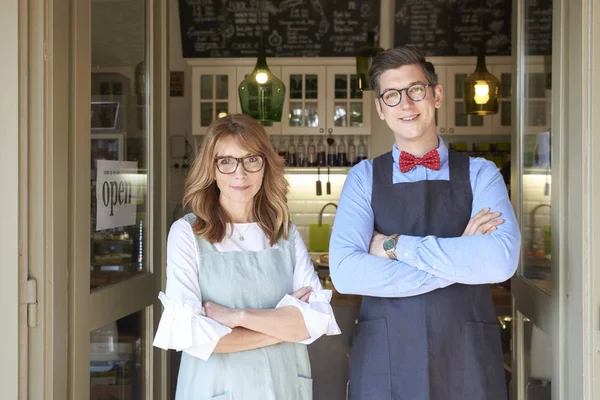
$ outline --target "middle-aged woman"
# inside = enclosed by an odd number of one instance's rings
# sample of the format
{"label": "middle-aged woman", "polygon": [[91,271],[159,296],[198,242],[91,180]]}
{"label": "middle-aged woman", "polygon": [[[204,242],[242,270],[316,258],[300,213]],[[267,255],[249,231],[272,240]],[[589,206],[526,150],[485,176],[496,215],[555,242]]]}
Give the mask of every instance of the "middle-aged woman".
{"label": "middle-aged woman", "polygon": [[165,349],[183,350],[176,395],[177,400],[231,399],[240,400],[312,400],[312,385],[307,345],[322,335],[341,334],[330,305],[331,291],[323,289],[315,272],[305,245],[296,227],[291,223],[287,206],[288,184],[285,177],[283,160],[276,154],[263,127],[250,117],[239,114],[220,118],[211,124],[187,178],[183,203],[193,211],[174,223],[170,230],[167,247],[167,291],[158,295],[165,307],[153,345]]}

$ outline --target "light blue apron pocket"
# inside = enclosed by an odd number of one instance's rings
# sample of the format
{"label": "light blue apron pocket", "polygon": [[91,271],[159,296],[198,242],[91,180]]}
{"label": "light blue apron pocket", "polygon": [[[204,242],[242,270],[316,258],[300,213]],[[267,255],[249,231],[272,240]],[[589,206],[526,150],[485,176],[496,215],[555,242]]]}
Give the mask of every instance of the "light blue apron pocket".
{"label": "light blue apron pocket", "polygon": [[355,333],[353,341],[349,390],[351,399],[370,400],[391,400],[391,383],[390,364],[389,343],[387,329],[387,324],[385,319],[358,322],[355,328]]}
{"label": "light blue apron pocket", "polygon": [[312,379],[300,376],[298,376],[296,398],[296,400],[312,400]]}
{"label": "light blue apron pocket", "polygon": [[489,400],[506,399],[506,386],[501,345],[500,328],[499,324],[492,324],[467,321],[464,326],[464,368],[465,378],[462,398],[469,399],[484,399]]}

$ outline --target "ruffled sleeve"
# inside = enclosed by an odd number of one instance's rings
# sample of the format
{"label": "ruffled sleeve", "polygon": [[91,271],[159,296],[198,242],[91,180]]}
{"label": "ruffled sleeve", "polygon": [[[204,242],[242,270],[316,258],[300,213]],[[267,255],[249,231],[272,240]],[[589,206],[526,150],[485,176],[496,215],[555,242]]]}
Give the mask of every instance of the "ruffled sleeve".
{"label": "ruffled sleeve", "polygon": [[308,302],[304,302],[290,295],[285,295],[283,299],[279,302],[276,308],[291,306],[298,308],[302,314],[307,329],[310,335],[310,337],[299,343],[310,344],[323,335],[337,335],[342,333],[337,323],[330,303],[332,296],[332,290],[324,290],[315,271],[304,243],[297,229],[293,226],[296,262],[294,272],[294,279],[293,290],[295,291],[304,286],[310,286],[312,289]]}
{"label": "ruffled sleeve", "polygon": [[164,308],[154,340],[153,345],[163,349],[172,349],[185,352],[196,357],[207,360],[214,350],[220,338],[230,333],[231,329],[207,317],[202,306],[202,297],[199,286],[197,256],[195,239],[190,224],[181,218],[173,224],[170,231],[167,246],[167,282],[166,293],[160,292],[159,298]]}

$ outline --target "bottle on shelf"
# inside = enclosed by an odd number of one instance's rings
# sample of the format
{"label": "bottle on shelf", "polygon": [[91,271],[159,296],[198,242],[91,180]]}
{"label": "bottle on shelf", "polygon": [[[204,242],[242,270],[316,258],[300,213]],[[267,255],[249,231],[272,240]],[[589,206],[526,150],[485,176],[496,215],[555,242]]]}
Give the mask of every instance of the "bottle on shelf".
{"label": "bottle on shelf", "polygon": [[337,165],[343,167],[348,165],[348,162],[346,150],[346,146],[344,142],[344,138],[342,136],[339,141],[339,143],[337,147]]}
{"label": "bottle on shelf", "polygon": [[325,166],[326,164],[326,155],[325,146],[322,138],[319,138],[319,140],[317,144],[317,166]]}
{"label": "bottle on shelf", "polygon": [[288,151],[287,146],[285,140],[281,140],[281,141],[278,147],[278,155],[283,158],[284,162],[288,163],[287,162],[288,156]]}
{"label": "bottle on shelf", "polygon": [[330,138],[327,138],[328,149],[327,154],[327,166],[336,166],[337,164],[337,150],[335,142],[333,138],[329,137]]}
{"label": "bottle on shelf", "polygon": [[290,137],[290,143],[288,148],[287,159],[287,165],[293,167],[297,166],[297,158],[296,147],[294,143],[293,138]]}
{"label": "bottle on shelf", "polygon": [[299,167],[306,167],[307,165],[306,152],[306,148],[303,142],[303,138],[301,137],[300,136],[299,141],[297,147],[297,163]]}
{"label": "bottle on shelf", "polygon": [[357,160],[356,162],[358,163],[363,160],[367,159],[367,152],[366,147],[364,143],[364,137],[361,137],[360,140],[359,144],[357,148]]}
{"label": "bottle on shelf", "polygon": [[352,138],[351,138],[348,144],[348,165],[351,166],[355,165],[357,162],[357,155],[356,146],[354,143]]}
{"label": "bottle on shelf", "polygon": [[307,166],[312,167],[317,166],[317,159],[316,150],[313,138],[311,137],[310,136],[307,151]]}

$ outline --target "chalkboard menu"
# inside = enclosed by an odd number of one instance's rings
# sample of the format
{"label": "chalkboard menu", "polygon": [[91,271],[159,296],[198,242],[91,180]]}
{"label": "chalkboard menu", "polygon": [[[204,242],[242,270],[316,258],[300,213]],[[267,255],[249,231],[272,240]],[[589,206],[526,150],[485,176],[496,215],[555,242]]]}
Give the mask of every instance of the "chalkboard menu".
{"label": "chalkboard menu", "polygon": [[[485,43],[486,55],[511,56],[511,38],[512,0],[451,0],[396,0],[395,19],[395,45],[412,45],[418,47],[428,56],[473,56],[477,55],[482,39]],[[526,18],[526,46],[529,55],[551,55],[551,30],[552,0],[533,0],[528,2]]]}
{"label": "chalkboard menu", "polygon": [[178,0],[183,58],[232,57],[253,57],[257,55],[262,45],[267,56],[286,57],[318,56],[341,57],[355,56],[359,48],[366,43],[368,31],[378,29],[380,13],[380,0],[248,0],[244,1],[218,0]]}

